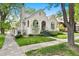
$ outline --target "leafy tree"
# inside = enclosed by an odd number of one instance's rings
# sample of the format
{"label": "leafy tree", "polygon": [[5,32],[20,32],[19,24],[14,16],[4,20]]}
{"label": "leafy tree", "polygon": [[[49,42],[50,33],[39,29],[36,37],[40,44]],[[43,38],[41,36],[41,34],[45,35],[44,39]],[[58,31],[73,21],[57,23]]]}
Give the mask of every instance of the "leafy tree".
{"label": "leafy tree", "polygon": [[58,11],[57,13],[57,17],[62,17],[63,15],[61,11]]}
{"label": "leafy tree", "polygon": [[61,5],[61,11],[62,9],[64,23],[66,26],[68,30],[68,42],[69,46],[74,46],[74,23],[75,25],[74,18],[74,4],[72,3],[69,4],[69,20],[68,20],[66,11],[65,7],[65,3],[60,3],[62,4],[48,4],[51,6],[56,5],[56,7],[60,5]]}
{"label": "leafy tree", "polygon": [[62,2],[61,7],[62,9],[64,22],[67,27],[68,31],[68,42],[70,46],[74,46],[74,22],[75,24],[74,19],[74,4],[72,3],[69,4],[69,21],[68,21],[66,12],[65,8],[65,4],[63,3]]}
{"label": "leafy tree", "polygon": [[74,9],[75,9],[75,13],[74,17],[76,22],[79,21],[79,4],[77,3],[76,2]]}
{"label": "leafy tree", "polygon": [[0,23],[1,27],[0,28],[2,34],[4,34],[4,32],[5,32],[3,27],[2,24],[5,22],[6,18],[10,12],[10,11],[14,9],[17,10],[24,4],[20,3],[22,4],[13,3],[9,4],[11,3],[3,3],[1,4],[0,5]]}
{"label": "leafy tree", "polygon": [[63,24],[59,24],[59,29],[60,31],[64,31],[65,29],[64,25]]}
{"label": "leafy tree", "polygon": [[3,22],[3,28],[7,30],[11,29],[9,28],[11,27],[9,22],[5,22],[4,24]]}
{"label": "leafy tree", "polygon": [[27,8],[25,12],[31,14],[35,13],[37,11],[35,9],[31,8]]}

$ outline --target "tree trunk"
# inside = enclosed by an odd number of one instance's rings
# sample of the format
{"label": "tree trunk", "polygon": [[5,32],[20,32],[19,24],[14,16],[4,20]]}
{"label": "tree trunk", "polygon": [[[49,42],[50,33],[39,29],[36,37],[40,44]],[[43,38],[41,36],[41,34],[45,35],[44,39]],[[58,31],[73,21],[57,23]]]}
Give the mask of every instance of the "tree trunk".
{"label": "tree trunk", "polygon": [[68,27],[68,42],[69,46],[74,46],[74,31],[71,26],[69,29]]}
{"label": "tree trunk", "polygon": [[65,8],[65,4],[63,3],[61,3],[61,7],[63,14],[64,23],[66,26],[68,30],[68,42],[69,46],[74,46],[74,22],[75,24],[74,19],[74,4],[69,4],[69,19],[68,21],[67,16]]}
{"label": "tree trunk", "polygon": [[69,23],[70,27],[68,29],[68,41],[69,45],[74,46],[74,23],[75,25],[74,18],[74,5],[75,4],[71,3],[69,5]]}
{"label": "tree trunk", "polygon": [[4,34],[5,32],[5,31],[3,27],[3,22],[4,22],[1,17],[1,22],[0,27],[1,25],[0,30],[1,30],[1,34]]}
{"label": "tree trunk", "polygon": [[1,15],[0,20],[1,24],[0,25],[1,25],[0,30],[1,28],[1,34],[5,34],[5,30],[3,26],[3,24],[6,18],[7,14],[8,13],[2,13],[1,11],[0,17]]}
{"label": "tree trunk", "polygon": [[0,25],[1,27],[0,26],[1,34],[4,34],[4,29],[2,23],[3,23],[2,21]]}
{"label": "tree trunk", "polygon": [[4,34],[4,28],[1,28],[1,34]]}

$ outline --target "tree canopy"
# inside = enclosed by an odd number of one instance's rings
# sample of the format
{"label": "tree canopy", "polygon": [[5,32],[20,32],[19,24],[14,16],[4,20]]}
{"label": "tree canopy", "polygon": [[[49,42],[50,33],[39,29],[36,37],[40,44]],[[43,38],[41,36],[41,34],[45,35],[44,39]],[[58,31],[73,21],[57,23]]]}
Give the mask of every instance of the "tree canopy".
{"label": "tree canopy", "polygon": [[79,4],[77,3],[76,3],[74,8],[75,10],[75,15],[74,15],[76,22],[79,21]]}
{"label": "tree canopy", "polygon": [[37,11],[35,9],[31,8],[26,8],[25,12],[31,14],[35,13]]}
{"label": "tree canopy", "polygon": [[6,18],[8,15],[9,14],[12,12],[10,11],[14,9],[19,11],[22,6],[24,6],[24,4],[22,3],[17,4],[19,3],[1,3],[0,6],[0,28],[2,35],[4,33],[4,29],[3,24],[5,22]]}

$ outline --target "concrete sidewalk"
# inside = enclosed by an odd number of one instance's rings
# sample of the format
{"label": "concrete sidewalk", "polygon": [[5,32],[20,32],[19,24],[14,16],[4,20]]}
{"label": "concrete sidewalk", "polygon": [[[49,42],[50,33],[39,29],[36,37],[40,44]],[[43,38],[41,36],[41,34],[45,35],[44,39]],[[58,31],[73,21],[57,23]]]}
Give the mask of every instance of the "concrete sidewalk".
{"label": "concrete sidewalk", "polygon": [[[55,45],[69,41],[66,39],[60,39],[52,37],[48,37],[51,38],[56,39],[56,41],[45,42],[41,43],[34,44],[25,46],[22,46],[21,49],[25,52],[32,50],[33,50],[45,47]],[[78,35],[77,37],[74,38],[77,39],[79,38],[79,37]],[[74,42],[77,44],[79,43]]]}
{"label": "concrete sidewalk", "polygon": [[7,33],[6,38],[5,36],[5,41],[3,46],[1,50],[0,48],[0,56],[25,56],[25,52],[24,54],[23,52],[16,42],[15,41],[13,35],[12,37],[12,33]]}
{"label": "concrete sidewalk", "polygon": [[24,46],[21,47],[22,51],[25,52],[32,50],[33,50],[45,47],[55,45],[62,43],[63,43],[63,41],[58,40],[54,41],[46,42],[35,44]]}

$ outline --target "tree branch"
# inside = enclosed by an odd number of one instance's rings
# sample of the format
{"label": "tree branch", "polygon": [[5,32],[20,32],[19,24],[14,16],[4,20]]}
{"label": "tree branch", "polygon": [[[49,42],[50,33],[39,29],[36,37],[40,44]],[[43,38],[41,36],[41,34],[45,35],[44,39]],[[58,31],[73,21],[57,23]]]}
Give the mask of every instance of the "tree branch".
{"label": "tree branch", "polygon": [[64,24],[68,27],[69,27],[69,23],[67,17],[66,11],[65,8],[65,4],[63,3],[61,3],[61,7],[63,14]]}

